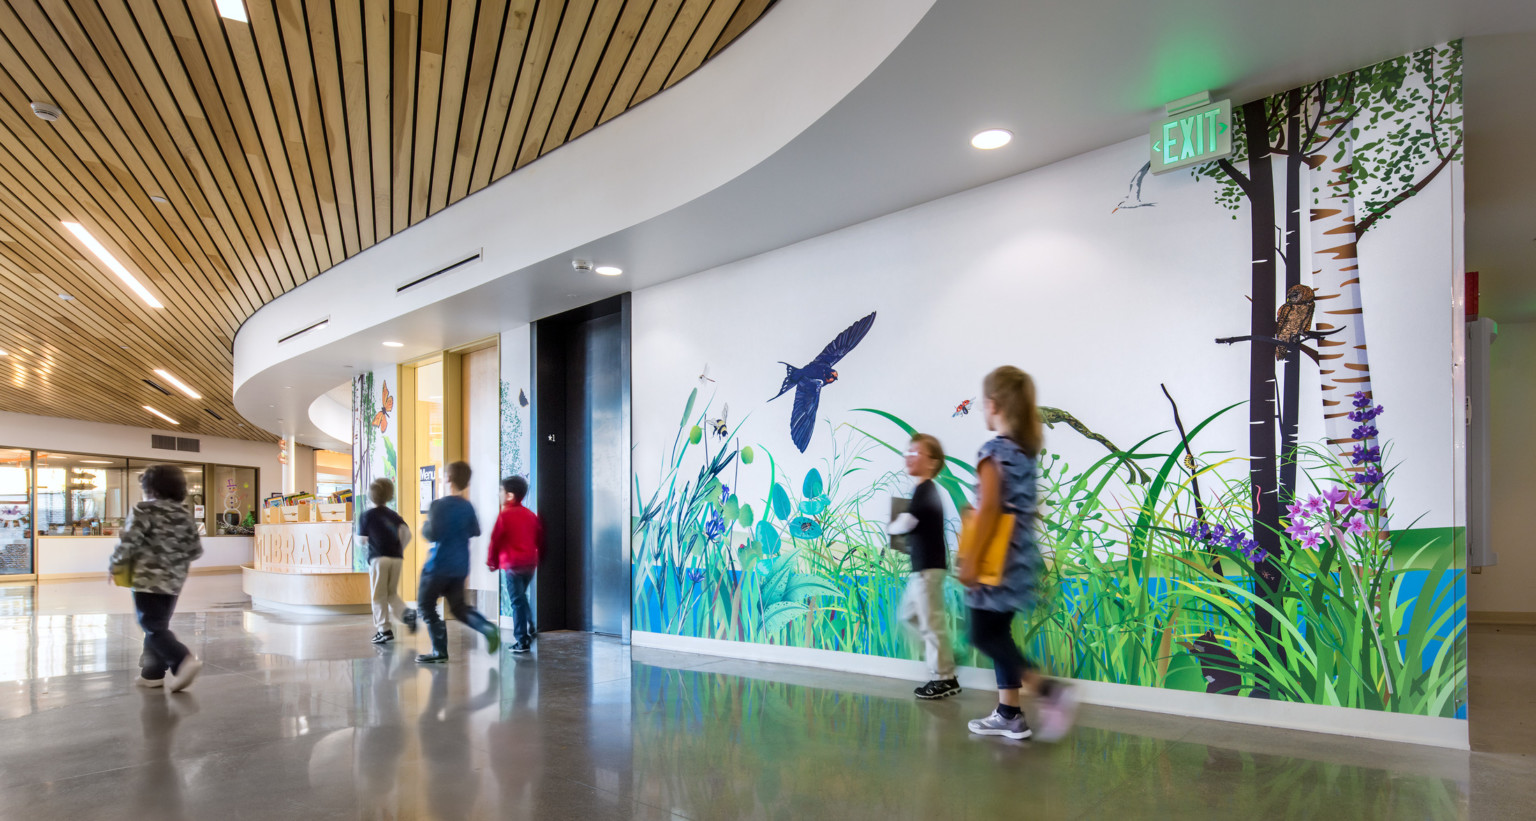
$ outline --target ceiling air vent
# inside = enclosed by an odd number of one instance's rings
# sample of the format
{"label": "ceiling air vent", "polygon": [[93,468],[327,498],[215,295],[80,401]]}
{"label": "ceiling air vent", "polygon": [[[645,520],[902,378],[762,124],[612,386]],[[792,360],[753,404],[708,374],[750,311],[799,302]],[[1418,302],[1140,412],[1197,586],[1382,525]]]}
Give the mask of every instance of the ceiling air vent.
{"label": "ceiling air vent", "polygon": [[172,436],[152,434],[152,441],[151,445],[153,449],[172,450],[177,450],[177,438]]}
{"label": "ceiling air vent", "polygon": [[170,391],[152,380],[146,379],[141,380],[147,385],[161,393],[167,396],[171,396]]}
{"label": "ceiling air vent", "polygon": [[175,438],[175,450],[183,452],[200,452],[200,440],[192,438]]}
{"label": "ceiling air vent", "polygon": [[482,258],[482,250],[477,250],[471,254],[452,263],[430,272],[414,277],[397,287],[396,292],[401,293],[442,275],[477,262]]}
{"label": "ceiling air vent", "polygon": [[281,344],[293,339],[310,331],[325,327],[329,322],[329,316],[325,317],[298,329],[278,339],[276,343]]}
{"label": "ceiling air vent", "polygon": [[214,418],[220,421],[224,421],[224,417],[215,412],[211,409],[205,408],[205,412]]}

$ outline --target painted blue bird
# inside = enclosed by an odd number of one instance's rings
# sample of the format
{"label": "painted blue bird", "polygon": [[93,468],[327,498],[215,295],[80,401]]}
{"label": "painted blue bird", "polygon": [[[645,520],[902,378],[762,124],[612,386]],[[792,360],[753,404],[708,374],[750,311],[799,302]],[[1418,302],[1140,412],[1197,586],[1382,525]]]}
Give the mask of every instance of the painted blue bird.
{"label": "painted blue bird", "polygon": [[788,369],[780,391],[769,402],[794,388],[795,396],[790,425],[793,442],[802,453],[806,450],[814,431],[821,389],[838,379],[838,373],[833,366],[853,350],[865,337],[874,323],[876,313],[872,312],[843,331],[814,359],[802,368],[797,368],[786,362],[779,362]]}

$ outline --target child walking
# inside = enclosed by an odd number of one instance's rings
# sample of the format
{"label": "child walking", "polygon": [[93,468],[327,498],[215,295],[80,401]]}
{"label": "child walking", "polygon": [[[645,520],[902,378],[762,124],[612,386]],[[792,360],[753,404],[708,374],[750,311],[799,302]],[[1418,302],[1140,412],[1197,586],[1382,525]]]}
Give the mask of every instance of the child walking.
{"label": "child walking", "polygon": [[110,571],[115,583],[131,588],[138,621],[145,634],[138,685],[150,688],[164,687],[173,693],[190,687],[203,665],[168,627],[191,564],[204,553],[191,511],[186,507],[187,481],[182,469],[169,465],[153,465],[146,469],[140,480],[144,499],[130,511],[122,536],[110,559]]}
{"label": "child walking", "polygon": [[394,640],[390,617],[391,613],[414,635],[416,628],[416,613],[408,608],[398,592],[405,548],[412,539],[410,528],[399,514],[386,506],[395,498],[395,485],[389,478],[378,478],[369,485],[369,498],[374,506],[362,514],[357,523],[358,538],[366,548],[368,557],[372,615],[376,631],[371,641],[375,644],[383,644]]}
{"label": "child walking", "polygon": [[465,461],[448,464],[446,471],[450,494],[433,502],[422,530],[423,538],[435,543],[427,561],[423,567],[418,596],[418,612],[428,629],[433,652],[417,656],[418,663],[445,663],[448,659],[446,625],[437,611],[437,601],[444,598],[456,619],[486,636],[489,652],[494,653],[500,648],[499,629],[465,601],[465,584],[469,571],[469,540],[481,533],[473,506],[467,498],[472,470]]}
{"label": "child walking", "polygon": [[1076,704],[1068,686],[1041,675],[1013,641],[1011,627],[1016,614],[1033,606],[1037,582],[1045,567],[1035,539],[1034,520],[1037,513],[1038,477],[1037,459],[1043,443],[1043,432],[1033,380],[1019,368],[1004,366],[992,371],[983,382],[987,428],[999,435],[982,446],[977,459],[979,485],[974,538],[967,543],[982,546],[990,544],[1003,513],[1015,516],[1000,579],[993,585],[979,584],[979,549],[961,557],[959,579],[966,587],[972,625],[972,644],[993,660],[1000,700],[992,715],[968,722],[971,733],[1021,739],[1033,735],[1020,709],[1020,687],[1027,681],[1039,698],[1040,739],[1050,741],[1063,737],[1070,728]]}
{"label": "child walking", "polygon": [[529,489],[528,481],[522,476],[512,476],[503,480],[503,508],[492,530],[487,560],[490,570],[504,572],[512,606],[514,642],[511,649],[515,653],[529,653],[536,634],[528,594],[538,564],[542,542],[542,525],[538,516],[523,504]]}
{"label": "child walking", "polygon": [[948,570],[948,557],[942,501],[934,479],[943,469],[944,452],[938,440],[929,434],[914,434],[905,453],[906,471],[917,481],[908,510],[891,523],[889,533],[907,536],[912,570],[899,610],[901,621],[923,640],[931,680],[914,690],[918,699],[935,700],[955,695],[962,691],[956,677],[955,664],[945,619],[944,588]]}

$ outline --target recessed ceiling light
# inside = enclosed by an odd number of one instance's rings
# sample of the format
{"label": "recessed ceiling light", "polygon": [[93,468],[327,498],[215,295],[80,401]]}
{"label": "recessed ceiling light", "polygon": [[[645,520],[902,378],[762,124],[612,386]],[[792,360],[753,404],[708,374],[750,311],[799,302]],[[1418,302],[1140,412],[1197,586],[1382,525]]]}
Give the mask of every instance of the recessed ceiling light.
{"label": "recessed ceiling light", "polygon": [[57,294],[58,298],[65,301],[71,301],[75,298],[70,294],[63,292]]}
{"label": "recessed ceiling light", "polygon": [[605,276],[620,276],[623,272],[621,268],[614,266],[597,266],[594,270],[597,274]]}
{"label": "recessed ceiling light", "polygon": [[61,224],[67,229],[113,273],[122,281],[149,307],[158,309],[164,307],[123,265],[80,224],[66,221]]}
{"label": "recessed ceiling light", "polygon": [[248,22],[248,15],[243,0],[216,0],[219,12],[222,17],[240,22]]}
{"label": "recessed ceiling light", "polygon": [[172,424],[179,425],[179,422],[151,406],[146,405],[141,406],[146,410]]}
{"label": "recessed ceiling light", "polygon": [[166,197],[158,195],[151,195],[149,198],[151,202],[159,204],[165,204],[169,202],[169,201]]}
{"label": "recessed ceiling light", "polygon": [[400,348],[404,346],[404,343],[396,341],[385,341],[381,344],[386,347],[396,348]]}
{"label": "recessed ceiling light", "polygon": [[155,369],[154,373],[171,383],[175,387],[194,400],[201,399],[201,395],[196,392],[190,387],[164,369]]}
{"label": "recessed ceiling light", "polygon": [[978,133],[972,138],[971,143],[975,148],[986,150],[999,148],[1009,143],[1013,136],[1012,132],[1004,129],[990,129]]}

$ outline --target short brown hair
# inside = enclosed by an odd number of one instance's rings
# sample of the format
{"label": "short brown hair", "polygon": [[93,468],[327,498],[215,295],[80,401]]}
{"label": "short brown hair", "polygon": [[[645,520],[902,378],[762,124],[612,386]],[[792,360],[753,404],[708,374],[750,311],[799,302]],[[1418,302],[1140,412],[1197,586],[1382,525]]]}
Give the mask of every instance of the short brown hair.
{"label": "short brown hair", "polygon": [[910,439],[911,443],[921,445],[928,455],[937,461],[935,475],[942,473],[945,468],[945,453],[939,440],[935,436],[924,433],[914,433]]}
{"label": "short brown hair", "polygon": [[1036,399],[1035,385],[1031,377],[1019,368],[1011,366],[1002,366],[991,372],[984,380],[983,393],[986,398],[992,400],[1008,425],[1007,435],[1029,456],[1034,457],[1038,455],[1043,446],[1043,427]]}
{"label": "short brown hair", "polygon": [[446,473],[450,486],[460,489],[467,489],[472,475],[471,467],[467,462],[457,461],[447,465]]}
{"label": "short brown hair", "polygon": [[376,506],[384,506],[395,499],[395,485],[389,478],[379,478],[372,481],[369,487],[369,499]]}
{"label": "short brown hair", "polygon": [[185,502],[188,493],[187,480],[184,472],[179,466],[164,464],[155,464],[146,468],[140,479],[142,490],[153,495],[156,499],[177,502]]}

